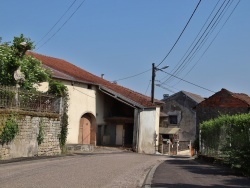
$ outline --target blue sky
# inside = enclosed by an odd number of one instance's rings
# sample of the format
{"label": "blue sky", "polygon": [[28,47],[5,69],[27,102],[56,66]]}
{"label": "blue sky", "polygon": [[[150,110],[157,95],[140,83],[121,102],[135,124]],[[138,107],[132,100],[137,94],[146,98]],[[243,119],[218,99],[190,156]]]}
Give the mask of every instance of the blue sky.
{"label": "blue sky", "polygon": [[[36,52],[66,60],[98,76],[104,74],[105,79],[112,81],[118,80],[118,84],[150,96],[150,84],[152,63],[159,64],[168,53],[183,29],[199,1],[200,0],[85,0],[81,6],[82,0],[77,0],[66,14],[43,40],[38,43],[67,10],[75,0],[40,0],[35,1],[29,0],[12,0],[10,1],[1,1],[0,20],[1,24],[0,35],[4,41],[11,41],[14,36],[18,36],[22,33],[36,43]],[[250,94],[250,80],[249,76],[250,68],[250,20],[250,0],[241,0],[237,7],[233,10],[239,0],[231,0],[218,20],[211,31],[204,40],[203,46],[192,56],[184,56],[190,46],[197,35],[208,18],[207,27],[212,18],[208,19],[209,14],[214,15],[225,0],[202,0],[198,8],[180,39],[166,59],[159,67],[170,66],[165,71],[183,79],[207,89],[203,89],[174,78],[169,78],[168,74],[161,71],[156,72],[156,84],[161,84],[161,87],[155,86],[155,95],[156,99],[162,99],[163,94],[172,94],[181,90],[192,92],[208,98],[213,94],[210,90],[218,92],[222,87],[234,92]],[[119,80],[145,71],[150,71],[129,79]],[[216,12],[211,12],[217,3]],[[74,13],[78,6],[81,7]]]}

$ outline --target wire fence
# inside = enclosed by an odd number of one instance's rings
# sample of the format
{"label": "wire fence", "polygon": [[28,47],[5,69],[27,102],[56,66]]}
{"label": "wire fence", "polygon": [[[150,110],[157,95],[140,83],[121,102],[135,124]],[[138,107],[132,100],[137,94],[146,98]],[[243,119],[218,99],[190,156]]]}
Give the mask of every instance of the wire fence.
{"label": "wire fence", "polygon": [[0,86],[0,109],[16,109],[28,111],[42,112],[53,113],[60,113],[60,111],[61,97],[58,97],[37,92],[28,91],[19,89],[15,87],[4,86]]}

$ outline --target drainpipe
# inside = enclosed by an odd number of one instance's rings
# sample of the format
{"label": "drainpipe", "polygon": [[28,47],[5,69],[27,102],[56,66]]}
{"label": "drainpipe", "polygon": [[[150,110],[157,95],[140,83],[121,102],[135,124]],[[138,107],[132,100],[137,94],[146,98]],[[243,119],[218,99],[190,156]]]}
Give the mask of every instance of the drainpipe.
{"label": "drainpipe", "polygon": [[137,131],[136,146],[136,151],[138,154],[139,148],[138,150],[139,140],[140,126],[140,114],[143,110],[144,109],[140,110],[138,108],[137,121]]}

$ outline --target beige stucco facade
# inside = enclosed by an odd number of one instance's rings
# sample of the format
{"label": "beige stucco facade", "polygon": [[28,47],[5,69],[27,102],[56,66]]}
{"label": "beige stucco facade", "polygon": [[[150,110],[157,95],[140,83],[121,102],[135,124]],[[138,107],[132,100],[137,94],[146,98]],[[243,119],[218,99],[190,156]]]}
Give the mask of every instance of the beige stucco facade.
{"label": "beige stucco facade", "polygon": [[[159,125],[160,109],[161,108],[157,107],[154,109],[145,109],[139,112],[139,120],[140,124],[139,129],[139,135],[138,152],[141,153],[154,154],[157,150],[159,134]],[[156,134],[157,136],[157,137],[155,136]],[[156,141],[155,139],[156,137]]]}
{"label": "beige stucco facade", "polygon": [[63,83],[67,86],[68,90],[69,97],[68,118],[69,116],[68,123],[69,121],[68,132],[67,143],[70,144],[77,144],[78,142],[79,126],[80,120],[83,115],[87,113],[89,113],[96,117],[96,90],[88,89],[88,85],[80,83],[76,83],[72,84],[73,83],[64,81]]}
{"label": "beige stucco facade", "polygon": [[[79,127],[80,123],[81,117],[86,114],[92,114],[95,119],[95,126],[106,125],[108,124],[105,121],[105,112],[107,116],[107,111],[110,111],[111,106],[107,105],[107,95],[99,90],[98,86],[90,84],[67,81],[63,80],[62,82],[68,89],[69,98],[68,117],[69,117],[68,122],[69,123],[68,128],[67,144],[78,144]],[[133,146],[137,148],[137,152],[140,153],[152,154],[156,152],[156,147],[158,144],[159,133],[159,129],[160,107],[145,109],[140,109],[132,108],[132,110],[136,112],[134,116],[134,130],[132,130],[133,134]],[[117,130],[114,136],[117,137],[116,134],[120,133],[123,131],[118,132],[118,128],[124,127],[125,124],[113,124]],[[116,144],[122,143],[120,139],[116,137]],[[155,133],[157,136],[157,141],[155,141]],[[113,98],[112,100],[117,100]]]}

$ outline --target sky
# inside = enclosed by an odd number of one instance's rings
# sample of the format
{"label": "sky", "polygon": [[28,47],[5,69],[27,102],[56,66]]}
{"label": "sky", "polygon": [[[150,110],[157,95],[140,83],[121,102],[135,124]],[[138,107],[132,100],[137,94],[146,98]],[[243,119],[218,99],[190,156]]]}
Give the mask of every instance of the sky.
{"label": "sky", "polygon": [[[152,62],[157,67],[155,80],[155,98],[162,99],[164,94],[171,95],[182,90],[194,93],[205,97],[209,97],[223,88],[233,92],[250,94],[250,1],[246,0],[202,0],[199,4],[199,0],[63,0],[21,0],[14,0],[8,1],[0,0],[0,21],[1,25],[0,34],[3,42],[12,41],[14,36],[18,36],[22,33],[33,41],[36,47],[33,51],[45,55],[63,59],[98,76],[104,75],[105,79],[146,95],[151,96]],[[167,66],[167,69],[160,69]]]}

